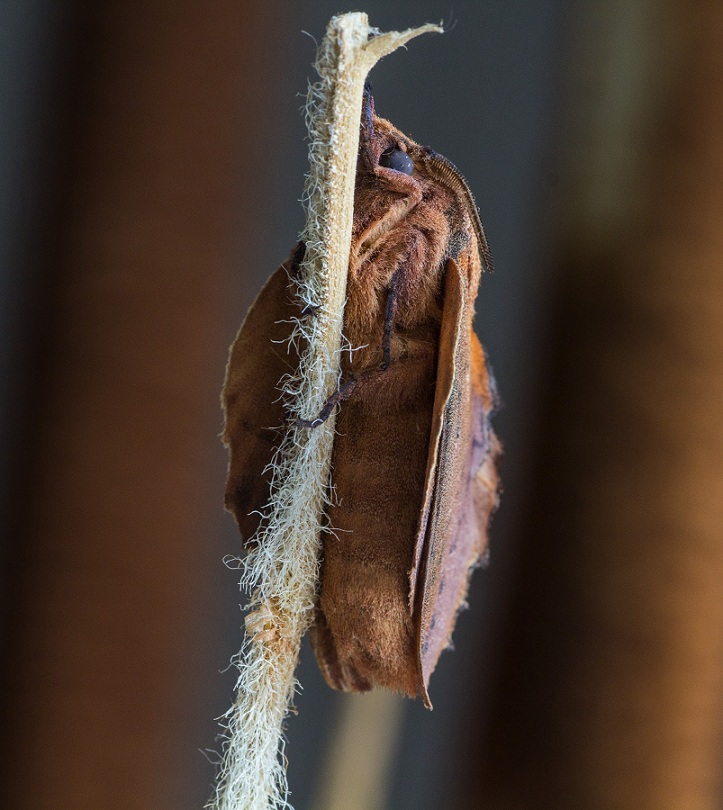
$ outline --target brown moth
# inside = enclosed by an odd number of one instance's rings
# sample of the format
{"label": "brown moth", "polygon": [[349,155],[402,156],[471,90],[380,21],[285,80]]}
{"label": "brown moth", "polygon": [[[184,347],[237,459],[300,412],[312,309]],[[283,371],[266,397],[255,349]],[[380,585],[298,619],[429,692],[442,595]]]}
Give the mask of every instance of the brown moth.
{"label": "brown moth", "polygon": [[[498,500],[497,461],[501,448],[489,422],[495,403],[494,385],[483,350],[471,327],[482,265],[490,263],[486,239],[468,185],[448,160],[417,144],[375,114],[371,94],[364,93],[344,331],[355,351],[344,355],[341,385],[309,429],[338,408],[332,463],[333,498],[326,515],[320,590],[311,640],[321,670],[332,688],[360,692],[379,686],[421,697],[429,708],[428,683],[441,651],[449,645],[457,614],[465,602],[470,573],[486,551],[488,522]],[[279,344],[289,337],[291,318],[301,315],[294,287],[304,247],[299,244],[288,261],[273,274],[251,308],[231,349],[223,398],[226,419],[224,440],[231,454],[225,501],[246,541],[253,536],[270,494],[267,469],[285,417],[276,386],[298,359]]]}

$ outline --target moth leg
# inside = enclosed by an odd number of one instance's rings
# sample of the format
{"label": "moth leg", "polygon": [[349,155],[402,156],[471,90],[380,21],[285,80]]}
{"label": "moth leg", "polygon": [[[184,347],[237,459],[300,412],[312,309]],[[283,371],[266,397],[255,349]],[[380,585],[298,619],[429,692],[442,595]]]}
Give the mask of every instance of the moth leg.
{"label": "moth leg", "polygon": [[298,420],[297,424],[302,427],[314,429],[324,423],[331,415],[336,405],[345,400],[349,397],[358,385],[361,377],[350,379],[345,383],[327,399],[324,405],[316,418],[312,420]]}
{"label": "moth leg", "polygon": [[312,420],[297,420],[296,422],[299,426],[312,429],[317,427],[324,423],[330,416],[336,406],[340,403],[348,399],[359,386],[372,380],[380,378],[388,369],[382,366],[378,369],[372,369],[350,379],[345,383],[327,399],[324,405],[316,418]]}
{"label": "moth leg", "polygon": [[295,280],[299,280],[300,268],[305,256],[306,250],[306,245],[303,241],[299,241],[293,250],[290,258],[289,271],[289,275]]}
{"label": "moth leg", "polygon": [[388,288],[385,309],[384,331],[382,347],[383,351],[383,362],[378,370],[371,370],[349,380],[328,398],[318,416],[312,420],[298,420],[297,424],[306,428],[315,428],[324,423],[330,416],[337,404],[347,399],[361,383],[379,376],[380,372],[388,370],[391,364],[391,343],[395,317],[398,307],[400,270],[393,275]]}

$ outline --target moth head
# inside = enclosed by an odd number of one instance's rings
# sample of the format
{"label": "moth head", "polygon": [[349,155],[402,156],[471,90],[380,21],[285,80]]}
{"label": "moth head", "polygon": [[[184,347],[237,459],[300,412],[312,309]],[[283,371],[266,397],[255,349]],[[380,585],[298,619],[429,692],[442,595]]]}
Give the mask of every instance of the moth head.
{"label": "moth head", "polygon": [[[377,198],[376,203],[390,206],[386,224],[382,225],[382,231],[400,221],[419,204],[443,207],[450,215],[450,232],[465,231],[470,227],[474,231],[483,264],[490,269],[492,265],[490,253],[475,203],[467,183],[453,164],[430,148],[421,146],[406,136],[389,122],[376,116],[371,87],[367,84],[364,91],[360,133],[360,146],[357,177],[357,191],[361,209],[367,209],[369,216],[379,218],[381,212],[375,211],[369,196],[386,198],[386,203]],[[394,203],[401,196],[406,200],[403,206]]]}

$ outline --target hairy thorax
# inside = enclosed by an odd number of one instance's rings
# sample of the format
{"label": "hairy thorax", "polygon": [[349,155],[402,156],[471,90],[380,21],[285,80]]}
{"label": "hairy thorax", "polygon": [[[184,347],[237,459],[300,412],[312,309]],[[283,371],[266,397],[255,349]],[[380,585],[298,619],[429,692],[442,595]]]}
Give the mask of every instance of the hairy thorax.
{"label": "hairy thorax", "polygon": [[412,179],[395,172],[388,178],[382,173],[367,174],[361,168],[358,174],[355,201],[356,215],[353,229],[345,315],[345,334],[353,350],[343,364],[345,372],[355,373],[378,366],[382,361],[382,347],[389,286],[395,285],[397,294],[391,345],[391,362],[398,362],[429,351],[436,342],[441,319],[443,268],[448,255],[451,233],[449,211],[454,202],[451,194],[440,193],[439,187],[432,189],[430,180],[419,175]]}

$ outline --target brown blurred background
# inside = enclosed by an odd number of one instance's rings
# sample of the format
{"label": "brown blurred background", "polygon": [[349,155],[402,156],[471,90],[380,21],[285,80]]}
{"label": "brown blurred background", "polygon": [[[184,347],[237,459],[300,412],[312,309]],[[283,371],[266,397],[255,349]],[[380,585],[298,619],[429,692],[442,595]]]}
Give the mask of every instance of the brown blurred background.
{"label": "brown blurred background", "polygon": [[[443,19],[450,30],[388,57],[372,74],[377,110],[412,137],[454,160],[475,191],[498,269],[482,280],[477,329],[492,359],[504,405],[495,423],[505,445],[503,502],[493,526],[491,565],[475,575],[470,604],[431,683],[434,712],[399,698],[395,717],[326,688],[307,647],[303,651],[298,712],[288,723],[291,799],[297,810],[488,808],[712,809],[723,806],[723,9],[718,0],[493,1],[371,3],[364,6],[373,24],[387,30]],[[241,641],[238,576],[221,562],[240,548],[232,521],[221,509],[225,465],[218,400],[228,345],[259,286],[297,240],[306,154],[301,106],[315,46],[331,14],[350,9],[337,2],[64,2],[11,0],[0,9],[0,439],[0,608],[0,716],[2,727],[0,806],[19,810],[199,808],[210,794],[218,717],[232,701],[234,672],[222,672]],[[370,768],[383,738],[386,767]]]}

